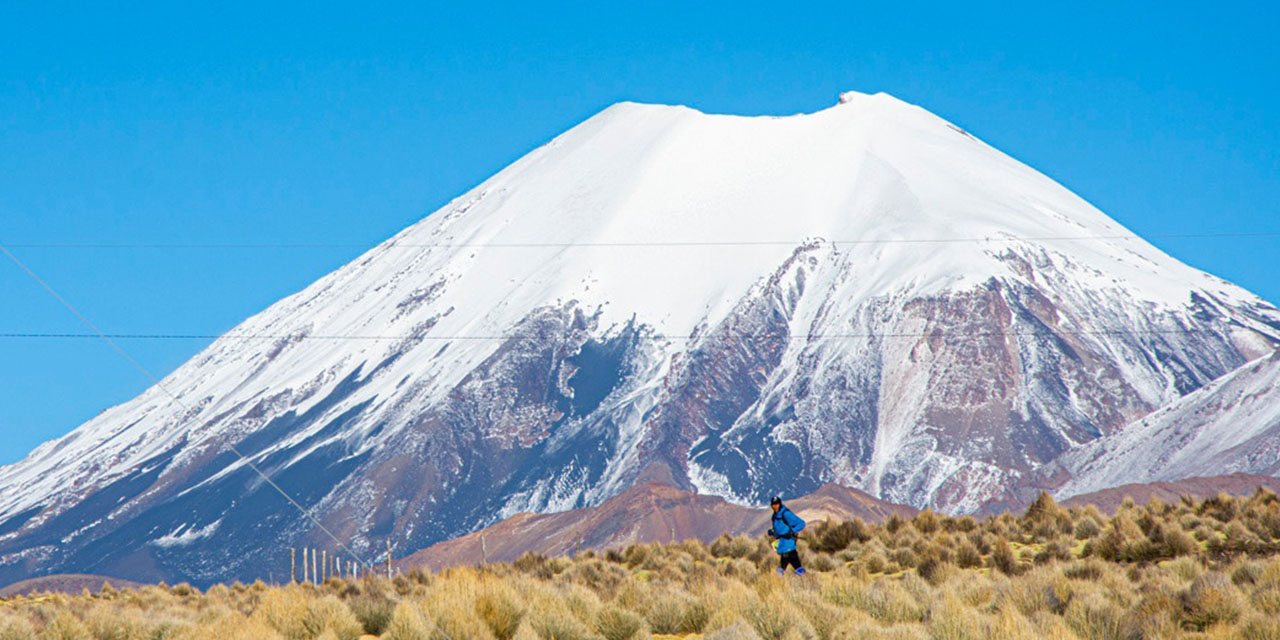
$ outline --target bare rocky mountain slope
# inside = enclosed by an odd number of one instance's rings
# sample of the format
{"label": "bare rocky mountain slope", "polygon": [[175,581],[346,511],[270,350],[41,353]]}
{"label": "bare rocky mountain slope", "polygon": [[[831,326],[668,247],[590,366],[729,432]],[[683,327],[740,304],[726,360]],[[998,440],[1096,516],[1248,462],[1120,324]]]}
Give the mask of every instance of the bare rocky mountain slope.
{"label": "bare rocky mountain slope", "polygon": [[1166,482],[1187,478],[1236,473],[1272,476],[1280,475],[1280,355],[1278,351],[1252,362],[1139,420],[1121,431],[1090,443],[1063,456],[1061,463],[1071,479],[1055,493],[1063,497],[1134,483]]}

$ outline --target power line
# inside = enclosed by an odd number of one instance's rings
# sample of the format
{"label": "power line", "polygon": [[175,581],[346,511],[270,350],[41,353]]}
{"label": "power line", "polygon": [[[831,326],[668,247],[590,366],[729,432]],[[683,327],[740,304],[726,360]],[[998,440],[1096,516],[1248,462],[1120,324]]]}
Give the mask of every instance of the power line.
{"label": "power line", "polygon": [[[351,335],[243,334],[120,333],[105,334],[81,333],[0,332],[0,339],[92,339],[101,338],[127,340],[245,340],[398,341],[483,341],[538,340],[547,338],[545,334],[442,335],[432,336],[412,335]],[[896,332],[814,333],[791,334],[751,333],[729,333],[728,337],[761,340],[786,339],[804,341],[878,338],[914,338],[947,337],[983,338],[1000,337],[1031,337],[1071,335],[1089,336],[1098,335],[1171,335],[1212,334],[1217,332],[1211,329],[1169,328],[1165,329],[1109,329],[1083,330],[1061,329],[1053,331]],[[672,341],[690,341],[703,339],[710,335],[643,334],[649,338]]]}
{"label": "power line", "polygon": [[[50,294],[79,320],[92,330],[93,334],[105,342],[155,386],[160,389],[185,411],[190,412],[190,407],[166,387],[142,365],[114,342],[112,338],[103,332],[25,264],[14,255],[4,244],[0,243],[0,249],[6,256]],[[231,451],[249,468],[282,496],[306,518],[325,534],[358,563],[371,572],[376,571],[375,566],[361,558],[326,527],[250,459],[231,443],[226,443],[227,449]],[[453,638],[418,606],[412,606],[411,610],[448,640]],[[390,543],[388,543],[388,578],[390,575]],[[95,566],[108,556],[104,555],[89,566]],[[396,599],[403,600],[397,592]]]}
{"label": "power line", "polygon": [[[96,336],[105,342],[156,387],[162,391],[185,411],[191,412],[191,408],[144,367],[117,344],[111,337],[103,332],[25,264],[14,255],[4,244],[0,244],[0,249],[6,256],[50,294],[64,307],[93,332],[92,336]],[[288,493],[231,443],[226,443],[226,447],[254,472],[340,547],[359,563],[372,569],[372,565],[361,558],[305,509]]]}
{"label": "power line", "polygon": [[[93,334],[105,342],[155,386],[160,389],[185,411],[191,412],[190,407],[166,387],[142,365],[114,342],[112,338],[103,332],[25,264],[14,255],[4,244],[0,244],[0,250],[12,261],[85,325],[92,330]],[[248,457],[243,454],[235,445],[228,442],[224,445],[266,483],[282,496],[306,518],[358,563],[371,572],[376,571],[376,567],[363,559],[335,535]],[[410,608],[415,612],[447,640],[452,640],[452,636],[444,630],[428,615],[415,605]],[[390,546],[388,542],[388,574],[390,574]],[[106,558],[104,554],[89,567],[94,566]],[[401,599],[397,593],[397,600]]]}
{"label": "power line", "polygon": [[84,243],[25,243],[7,245],[15,249],[180,249],[184,250],[253,249],[370,249],[379,246],[386,248],[602,248],[688,247],[693,248],[721,247],[794,246],[817,240],[833,245],[929,244],[998,242],[1035,242],[1058,241],[1243,238],[1280,237],[1280,231],[1255,231],[1249,232],[1161,233],[1147,235],[1127,234],[1064,236],[1033,236],[1029,237],[997,236],[942,238],[824,239],[818,238],[803,240],[687,240],[572,242],[447,242],[433,243],[391,242],[380,245],[349,243]]}

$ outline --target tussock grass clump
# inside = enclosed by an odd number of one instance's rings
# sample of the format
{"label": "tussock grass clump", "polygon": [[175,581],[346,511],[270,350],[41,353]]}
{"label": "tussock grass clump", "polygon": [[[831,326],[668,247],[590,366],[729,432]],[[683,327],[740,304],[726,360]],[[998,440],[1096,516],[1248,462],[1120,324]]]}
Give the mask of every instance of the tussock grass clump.
{"label": "tussock grass clump", "polygon": [[1196,578],[1183,595],[1182,602],[1185,611],[1184,620],[1186,624],[1200,630],[1219,623],[1238,621],[1244,608],[1241,596],[1226,575],[1216,572],[1210,572]]}
{"label": "tussock grass clump", "polygon": [[872,537],[871,528],[863,521],[859,519],[833,524],[829,521],[816,523],[814,531],[808,535],[812,541],[810,546],[816,551],[834,553],[844,550],[851,544],[855,542],[864,543]]}
{"label": "tussock grass clump", "polygon": [[[347,600],[347,605],[360,623],[365,634],[379,636],[389,627],[397,603],[385,594],[364,594]],[[499,640],[509,640],[509,638],[503,638]]]}
{"label": "tussock grass clump", "polygon": [[387,640],[426,640],[432,637],[432,632],[425,617],[417,610],[415,605],[407,602],[401,602],[396,605],[389,623],[381,637]]}
{"label": "tussock grass clump", "polygon": [[495,589],[481,595],[476,599],[474,607],[476,613],[480,620],[486,624],[496,640],[511,640],[526,614],[526,610],[514,590],[508,589]]}
{"label": "tussock grass clump", "polygon": [[26,617],[14,616],[0,613],[0,640],[26,640],[35,636],[35,629],[32,623]]}
{"label": "tussock grass clump", "polygon": [[766,598],[759,606],[751,609],[748,613],[748,619],[758,635],[764,640],[818,640],[817,632],[795,605],[780,598]]}
{"label": "tussock grass clump", "polygon": [[961,568],[973,568],[981,566],[982,562],[982,555],[974,544],[967,539],[960,541],[956,549],[956,563]]}
{"label": "tussock grass clump", "polygon": [[1250,496],[1124,503],[1109,516],[1091,506],[1064,508],[1044,493],[1024,512],[977,519],[924,512],[912,518],[893,517],[884,523],[818,521],[798,542],[811,575],[776,577],[776,555],[763,538],[724,535],[708,543],[641,544],[560,558],[530,553],[511,563],[433,573],[415,570],[391,580],[371,575],[359,581],[334,578],[321,585],[268,586],[262,583],[215,585],[204,591],[186,584],[0,600],[0,640],[68,638],[90,640],[358,640],[369,637],[398,640],[644,640],[654,634],[711,640],[967,639],[1280,638],[1280,498],[1267,491]]}
{"label": "tussock grass clump", "polygon": [[710,549],[712,555],[718,558],[745,558],[755,550],[757,543],[746,536],[731,536],[724,534],[719,537],[711,544]]}
{"label": "tussock grass clump", "polygon": [[646,621],[639,615],[632,611],[611,605],[601,610],[596,621],[596,627],[605,640],[629,640],[646,635],[647,629]]}
{"label": "tussock grass clump", "polygon": [[338,640],[357,640],[363,633],[363,626],[353,612],[341,601],[331,594],[308,602],[302,625],[306,632],[302,638],[315,638],[326,634]]}
{"label": "tussock grass clump", "polygon": [[306,624],[309,600],[312,594],[305,587],[294,586],[270,590],[261,597],[251,617],[257,622],[276,631],[285,638],[292,640],[312,637]]}
{"label": "tussock grass clump", "polygon": [[982,615],[974,609],[966,606],[953,596],[948,594],[932,605],[928,611],[927,618],[930,638],[936,640],[988,640],[988,630]]}

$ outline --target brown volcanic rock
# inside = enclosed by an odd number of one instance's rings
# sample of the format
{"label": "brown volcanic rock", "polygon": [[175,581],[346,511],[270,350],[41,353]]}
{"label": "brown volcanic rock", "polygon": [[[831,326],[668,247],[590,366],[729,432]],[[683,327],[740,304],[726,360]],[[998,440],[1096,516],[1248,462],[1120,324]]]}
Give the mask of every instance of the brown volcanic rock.
{"label": "brown volcanic rock", "polygon": [[1175,481],[1140,484],[1129,484],[1071,497],[1060,504],[1068,507],[1092,504],[1105,513],[1114,513],[1126,497],[1130,497],[1139,505],[1157,497],[1166,502],[1175,502],[1185,495],[1203,500],[1221,493],[1236,496],[1252,495],[1260,486],[1275,492],[1280,492],[1280,478],[1242,473],[1235,473],[1229,475],[1187,478]]}
{"label": "brown volcanic rock", "polygon": [[[529,551],[551,556],[564,555],[580,549],[620,547],[635,543],[668,542],[695,539],[710,541],[724,533],[732,535],[764,531],[769,525],[768,508],[736,505],[714,496],[692,494],[663,484],[648,483],[632,487],[598,506],[551,514],[519,514],[480,531],[433,545],[395,562],[400,568],[423,567],[438,570],[449,566],[490,562],[510,562]],[[914,509],[881,501],[861,491],[828,484],[812,494],[787,502],[790,508],[807,520],[860,518],[880,522],[895,513],[906,516],[914,515]]]}
{"label": "brown volcanic rock", "polygon": [[825,519],[841,521],[857,518],[872,522],[882,522],[894,514],[906,517],[913,517],[919,511],[911,507],[890,503],[876,498],[860,490],[830,483],[823,486],[813,493],[787,502],[788,507],[810,523]]}

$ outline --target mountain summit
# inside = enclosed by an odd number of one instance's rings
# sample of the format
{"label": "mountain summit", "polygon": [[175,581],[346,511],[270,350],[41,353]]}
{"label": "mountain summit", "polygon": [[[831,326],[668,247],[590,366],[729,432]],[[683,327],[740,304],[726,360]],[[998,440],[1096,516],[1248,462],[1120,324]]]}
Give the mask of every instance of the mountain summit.
{"label": "mountain summit", "polygon": [[965,513],[1053,474],[1054,460],[1272,350],[1280,337],[1280,312],[1253,294],[1171,259],[1056,183],[925,110],[888,96],[848,93],[831,109],[787,117],[710,116],[689,108],[627,103],[614,105],[535,150],[425,219],[230,331],[162,381],[190,410],[155,387],[0,471],[0,580],[71,571],[198,582],[284,573],[288,547],[330,543],[227,448],[235,445],[356,551],[374,558],[389,542],[406,553],[521,512],[548,512],[595,505],[640,482],[654,481],[746,504],[838,483],[899,503]]}

